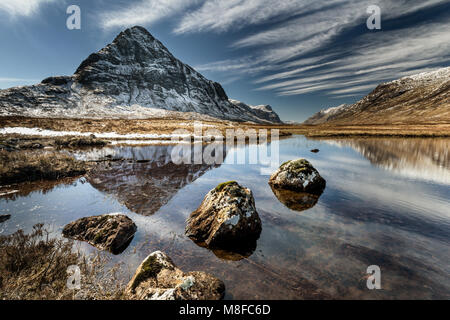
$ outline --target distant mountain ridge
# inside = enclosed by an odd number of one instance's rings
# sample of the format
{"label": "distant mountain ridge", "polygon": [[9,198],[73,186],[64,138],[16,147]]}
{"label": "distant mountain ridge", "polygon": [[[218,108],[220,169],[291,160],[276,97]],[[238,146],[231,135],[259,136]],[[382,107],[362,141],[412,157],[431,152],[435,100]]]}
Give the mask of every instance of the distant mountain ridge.
{"label": "distant mountain ridge", "polygon": [[112,43],[85,59],[72,76],[49,77],[37,85],[12,88],[0,91],[0,116],[11,115],[46,117],[140,118],[181,116],[185,113],[197,114],[197,117],[210,117],[227,120],[267,123],[275,119],[281,122],[274,112],[261,112],[245,105],[236,105],[230,102],[221,84],[207,79],[191,67],[176,59],[163,44],[152,36],[145,28],[136,26],[121,32]]}
{"label": "distant mountain ridge", "polygon": [[242,102],[237,100],[229,99],[230,102],[234,105],[240,108],[246,109],[250,109],[258,118],[266,120],[270,122],[277,123],[282,123],[282,122],[278,115],[275,113],[270,105],[260,105],[254,106],[248,105]]}
{"label": "distant mountain ridge", "polygon": [[427,72],[401,78],[401,79],[381,84],[367,96],[355,104],[349,105],[343,105],[323,110],[315,114],[303,123],[306,124],[416,124],[450,123],[450,67],[446,67],[432,72]]}

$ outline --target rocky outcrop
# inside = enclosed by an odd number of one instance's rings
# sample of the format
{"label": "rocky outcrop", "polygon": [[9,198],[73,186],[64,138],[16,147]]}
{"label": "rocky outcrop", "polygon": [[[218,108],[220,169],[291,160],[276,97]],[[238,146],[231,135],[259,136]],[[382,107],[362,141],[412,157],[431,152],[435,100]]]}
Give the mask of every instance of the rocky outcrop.
{"label": "rocky outcrop", "polygon": [[49,77],[37,85],[13,88],[0,91],[0,115],[9,115],[75,118],[147,118],[180,116],[179,113],[190,113],[222,119],[239,121],[268,122],[260,118],[261,112],[245,106],[237,106],[228,101],[228,97],[220,84],[207,79],[192,68],[174,57],[165,46],[142,27],[133,27],[120,33],[111,44],[91,55],[81,63],[73,76]]}
{"label": "rocky outcrop", "polygon": [[446,67],[435,71],[418,74],[402,78],[394,81],[381,84],[377,87],[368,95],[358,102],[351,105],[343,105],[320,111],[303,123],[306,124],[385,124],[429,124],[448,123],[450,120],[450,113],[448,112],[450,105],[450,67]]}
{"label": "rocky outcrop", "polygon": [[0,215],[0,223],[1,223],[5,222],[11,218],[11,215]]}
{"label": "rocky outcrop", "polygon": [[127,216],[119,214],[109,214],[82,218],[65,226],[63,230],[63,235],[68,238],[87,242],[101,250],[107,250],[114,254],[119,254],[124,251],[132,240],[137,230],[137,228],[133,221]]}
{"label": "rocky outcrop", "polygon": [[262,229],[261,225],[261,221],[255,207],[255,204],[252,192],[248,189],[241,186],[235,181],[225,183],[221,184],[207,194],[199,208],[191,214],[187,222],[186,231],[186,235],[195,241],[204,245],[212,249],[216,248],[229,249],[232,251],[237,250],[245,244],[255,242],[259,237]]}
{"label": "rocky outcrop", "polygon": [[326,182],[320,175],[318,171],[305,159],[299,159],[286,162],[270,177],[269,183],[273,188],[282,189],[313,194],[321,194],[325,188]]}
{"label": "rocky outcrop", "polygon": [[162,252],[158,251],[149,255],[138,268],[135,274],[126,288],[125,295],[129,300],[220,300],[224,297],[225,289],[224,283],[220,280],[204,272],[191,272],[185,273],[175,266],[171,259]]}

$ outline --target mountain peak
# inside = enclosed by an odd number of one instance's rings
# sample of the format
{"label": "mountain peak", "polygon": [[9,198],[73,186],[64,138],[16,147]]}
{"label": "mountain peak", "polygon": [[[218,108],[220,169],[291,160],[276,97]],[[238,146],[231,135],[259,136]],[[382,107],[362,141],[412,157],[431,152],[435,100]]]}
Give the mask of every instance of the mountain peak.
{"label": "mountain peak", "polygon": [[116,44],[121,42],[123,39],[128,40],[133,40],[138,41],[143,43],[147,43],[155,41],[156,39],[146,28],[139,26],[134,26],[123,31],[118,35],[116,37],[113,41],[112,44]]}
{"label": "mountain peak", "polygon": [[0,113],[40,114],[40,116],[69,113],[79,117],[88,117],[92,115],[119,116],[143,118],[147,115],[164,114],[168,111],[181,112],[191,112],[210,117],[229,120],[263,122],[279,122],[278,116],[269,110],[262,111],[245,105],[235,105],[228,101],[228,97],[220,84],[207,79],[191,67],[174,57],[166,47],[143,27],[136,26],[123,31],[108,45],[97,52],[92,54],[80,64],[74,75],[70,77],[51,77],[43,80],[40,85],[21,88],[13,88],[0,93],[0,102],[7,107],[0,109]]}

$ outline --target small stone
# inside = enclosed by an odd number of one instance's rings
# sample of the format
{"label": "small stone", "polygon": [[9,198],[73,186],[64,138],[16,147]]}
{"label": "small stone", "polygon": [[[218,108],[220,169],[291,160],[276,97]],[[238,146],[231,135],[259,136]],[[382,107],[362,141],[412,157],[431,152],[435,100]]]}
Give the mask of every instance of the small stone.
{"label": "small stone", "polygon": [[11,215],[7,214],[8,215],[0,215],[0,223],[1,223],[5,222],[11,218]]}
{"label": "small stone", "polygon": [[219,300],[223,299],[225,291],[225,286],[222,281],[209,274],[202,272],[193,272],[185,273],[179,269],[167,255],[160,251],[156,251],[148,256],[137,269],[134,276],[128,284],[124,295],[131,300]]}
{"label": "small stone", "polygon": [[127,248],[137,230],[137,228],[133,221],[127,216],[119,214],[111,214],[109,215],[104,215],[82,218],[65,226],[63,230],[63,234],[65,237],[81,241],[85,241],[101,250],[107,250],[114,254],[120,254]]}

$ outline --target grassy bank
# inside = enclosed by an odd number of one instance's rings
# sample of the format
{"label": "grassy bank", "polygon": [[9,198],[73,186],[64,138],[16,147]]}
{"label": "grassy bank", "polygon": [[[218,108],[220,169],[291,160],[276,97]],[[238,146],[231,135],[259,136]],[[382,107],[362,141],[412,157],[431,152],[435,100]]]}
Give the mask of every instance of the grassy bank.
{"label": "grassy bank", "polygon": [[[428,123],[408,124],[404,123],[380,125],[381,124],[329,125],[262,125],[247,123],[240,123],[228,121],[202,121],[204,131],[215,128],[225,134],[226,129],[279,129],[281,137],[291,134],[300,134],[313,137],[379,136],[392,137],[450,137],[450,124],[444,123]],[[179,129],[185,129],[193,133],[194,120],[160,119],[151,119],[147,120],[139,119],[64,119],[9,117],[0,117],[0,127],[17,127],[38,128],[57,131],[75,131],[87,133],[95,133],[115,132],[119,134],[170,134]]]}
{"label": "grassy bank", "polygon": [[[0,236],[0,300],[59,300],[82,299],[121,299],[124,288],[120,281],[117,281],[117,266],[105,272],[106,261],[99,256],[88,258],[74,249],[74,242],[67,240],[52,239],[43,225],[36,225],[31,233],[27,234],[20,230],[9,236]],[[79,266],[81,273],[81,289],[76,291],[70,289],[66,284],[69,276],[67,272],[69,266]]]}
{"label": "grassy bank", "polygon": [[10,152],[3,150],[0,153],[0,185],[41,180],[56,180],[67,177],[72,177],[86,174],[87,168],[85,163],[74,159],[74,158],[62,153],[56,152],[28,151],[18,151]]}

